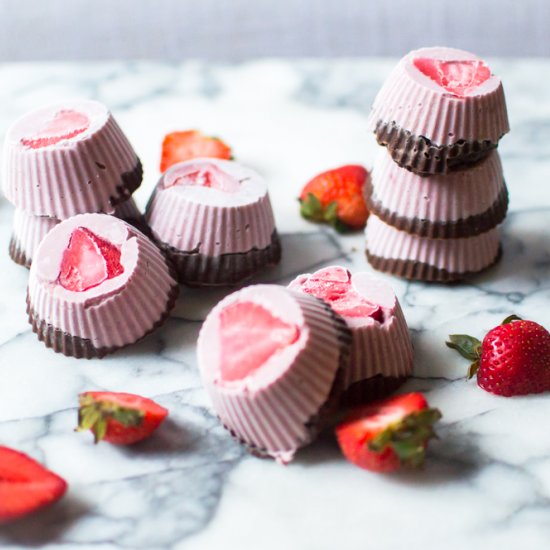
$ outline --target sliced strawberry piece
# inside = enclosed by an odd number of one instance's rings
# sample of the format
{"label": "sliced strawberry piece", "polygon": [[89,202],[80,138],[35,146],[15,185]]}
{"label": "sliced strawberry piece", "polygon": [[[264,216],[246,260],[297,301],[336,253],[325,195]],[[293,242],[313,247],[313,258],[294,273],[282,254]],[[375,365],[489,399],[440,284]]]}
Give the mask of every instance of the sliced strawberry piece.
{"label": "sliced strawberry piece", "polygon": [[305,218],[317,222],[328,223],[340,232],[360,229],[364,227],[368,216],[368,212],[364,196],[364,187],[369,175],[366,169],[357,165],[349,165],[324,172],[316,176],[305,185],[300,195],[300,213]]}
{"label": "sliced strawberry piece", "polygon": [[404,467],[418,467],[423,464],[427,445],[430,439],[436,437],[432,425],[442,417],[440,411],[429,407],[422,393],[415,392],[392,397],[354,410],[348,416],[336,429],[336,435],[342,451],[348,460],[362,468],[378,472],[392,472]]}
{"label": "sliced strawberry piece", "polygon": [[463,97],[491,77],[491,70],[480,60],[466,60],[446,61],[438,59],[424,58],[416,58],[413,62],[416,68],[446,90],[456,96]]}
{"label": "sliced strawberry piece", "polygon": [[22,453],[4,446],[0,446],[0,523],[4,523],[27,515],[60,499],[67,490],[67,483],[59,476],[45,468],[33,459]]}
{"label": "sliced strawberry piece", "polygon": [[34,136],[20,139],[22,144],[33,149],[36,149],[56,144],[61,141],[71,139],[84,132],[89,128],[90,120],[86,114],[70,109],[64,109],[57,112],[52,119],[47,122]]}
{"label": "sliced strawberry piece", "polygon": [[481,343],[477,338],[462,334],[450,335],[447,346],[456,350],[464,357],[471,361],[468,379],[477,374],[477,383],[484,390],[505,397],[550,391],[550,333],[538,323],[521,319],[512,314],[499,325],[488,332]]}
{"label": "sliced strawberry piece", "polygon": [[87,228],[79,227],[72,232],[67,249],[63,252],[58,283],[65,289],[77,292],[82,292],[97,286],[107,280],[115,277],[123,273],[124,269],[120,261],[121,253],[119,248],[98,236]]}
{"label": "sliced strawberry piece", "polygon": [[261,367],[270,357],[298,340],[301,331],[297,326],[286,322],[274,316],[266,309],[260,305],[252,302],[240,302],[229,305],[220,313],[220,351],[222,359],[221,374],[222,378],[227,381],[233,381],[243,379]]}
{"label": "sliced strawberry piece", "polygon": [[129,393],[101,392],[87,392],[79,395],[79,431],[89,430],[93,432],[96,443],[102,440],[115,444],[122,445],[134,444],[147,438],[155,431],[164,420],[168,414],[167,410],[150,399]]}
{"label": "sliced strawberry piece", "polygon": [[380,322],[383,322],[383,312],[380,306],[367,300],[352,287],[351,278],[351,273],[346,269],[339,267],[331,267],[319,271],[307,278],[301,286],[302,290],[307,293],[321,299],[329,304],[335,312],[343,316],[350,317],[371,317]]}
{"label": "sliced strawberry piece", "polygon": [[176,163],[186,161],[197,158],[218,158],[228,160],[232,158],[231,148],[218,138],[205,136],[201,132],[194,130],[169,133],[165,136],[162,147],[162,151],[160,167],[160,171],[164,172],[171,166]]}
{"label": "sliced strawberry piece", "polygon": [[240,182],[234,177],[221,169],[213,163],[205,162],[200,163],[190,163],[180,167],[176,168],[164,177],[164,189],[178,185],[190,185],[201,186],[216,189],[228,193],[237,192],[240,188]]}

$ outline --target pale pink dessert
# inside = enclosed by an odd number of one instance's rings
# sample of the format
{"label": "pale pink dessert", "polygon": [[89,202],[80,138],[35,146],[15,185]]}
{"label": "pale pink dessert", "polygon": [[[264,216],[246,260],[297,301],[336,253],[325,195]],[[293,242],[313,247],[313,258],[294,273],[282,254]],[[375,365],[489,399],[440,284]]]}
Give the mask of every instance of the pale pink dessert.
{"label": "pale pink dessert", "polygon": [[44,238],[37,249],[30,272],[27,301],[29,320],[40,340],[57,352],[76,357],[100,357],[137,341],[162,323],[175,303],[178,288],[160,251],[148,238],[127,223],[112,216],[101,214],[83,214],[68,219],[55,226]]}
{"label": "pale pink dessert", "polygon": [[450,239],[433,239],[407,233],[388,225],[374,215],[370,215],[366,228],[367,254],[369,261],[374,268],[410,279],[441,282],[449,282],[459,280],[488,268],[498,261],[501,255],[500,240],[500,232],[498,227],[473,237]]}
{"label": "pale pink dessert", "polygon": [[[41,241],[48,232],[54,227],[60,223],[59,219],[45,216],[36,216],[27,213],[19,209],[15,209],[11,240],[9,247],[10,257],[17,263],[26,267],[30,267],[34,255]],[[133,199],[130,198],[123,203],[116,206],[113,215],[125,221],[146,233],[147,229],[143,216],[137,207]]]}
{"label": "pale pink dessert", "polygon": [[433,238],[457,238],[477,235],[495,227],[502,222],[506,215],[508,204],[508,192],[504,181],[501,161],[497,151],[491,152],[487,158],[465,170],[457,170],[445,175],[438,174],[423,177],[400,167],[394,162],[388,152],[383,149],[374,167],[371,180],[367,183],[366,196],[369,211],[390,225],[410,233]]}
{"label": "pale pink dessert", "polygon": [[347,367],[350,335],[345,323],[321,301],[311,296],[275,285],[253,285],[231,294],[214,307],[205,320],[198,339],[198,360],[202,378],[215,410],[225,427],[254,454],[272,457],[283,463],[289,462],[297,450],[312,440],[330,403],[338,398],[340,389],[337,384],[339,370]]}
{"label": "pale pink dessert", "polygon": [[331,266],[310,274],[300,275],[290,283],[289,288],[301,291],[321,299],[346,321],[352,335],[352,342],[349,367],[341,372],[342,387],[345,392],[344,401],[348,403],[357,403],[380,397],[392,391],[406,380],[411,374],[413,367],[413,354],[412,345],[406,322],[399,303],[391,287],[378,278],[366,272],[351,274],[347,269],[337,266]]}
{"label": "pale pink dessert", "polygon": [[76,214],[88,212],[99,212],[112,213],[116,205],[127,200],[141,183],[142,177],[141,163],[132,147],[107,108],[101,103],[88,100],[75,100],[38,109],[25,115],[15,122],[7,132],[4,150],[3,175],[3,187],[6,198],[18,208],[31,214],[65,219]]}
{"label": "pale pink dessert", "polygon": [[242,282],[270,265],[279,263],[281,251],[266,183],[256,172],[235,162],[217,159],[196,159],[174,165],[163,174],[146,208],[146,218],[156,242],[174,263],[179,281],[185,284],[202,286],[233,285]]}
{"label": "pale pink dessert", "polygon": [[465,163],[476,162],[497,146],[501,137],[509,131],[509,126],[502,83],[482,59],[471,53],[453,48],[434,47],[414,50],[401,59],[376,97],[369,118],[370,129],[374,131],[380,144],[387,146],[395,162],[418,173],[444,173]]}

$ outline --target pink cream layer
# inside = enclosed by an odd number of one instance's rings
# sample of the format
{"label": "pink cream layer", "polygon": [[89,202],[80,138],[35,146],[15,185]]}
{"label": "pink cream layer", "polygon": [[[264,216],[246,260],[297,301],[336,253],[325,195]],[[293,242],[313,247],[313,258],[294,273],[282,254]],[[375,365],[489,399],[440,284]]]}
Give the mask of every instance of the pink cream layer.
{"label": "pink cream layer", "polygon": [[[509,131],[509,125],[503,88],[499,77],[491,74],[484,80],[467,77],[468,82],[466,87],[445,88],[445,81],[434,77],[433,71],[423,68],[427,59],[437,63],[464,62],[486,67],[483,60],[473,54],[457,49],[436,47],[413,50],[403,58],[394,69],[375,98],[369,118],[369,125],[373,132],[379,120],[388,123],[392,122],[415,135],[426,137],[436,145],[449,145],[460,140],[475,141],[489,140],[493,143],[497,143],[501,137]],[[453,94],[452,89],[460,91]]]}
{"label": "pink cream layer", "polygon": [[381,203],[382,207],[400,216],[409,219],[417,218],[437,222],[451,222],[486,212],[495,202],[504,188],[503,170],[498,152],[494,151],[483,161],[464,170],[451,172],[445,175],[434,175],[423,177],[398,166],[392,159],[389,153],[384,149],[380,153],[372,173],[373,203]]}
{"label": "pink cream layer", "polygon": [[[413,366],[413,358],[412,345],[406,322],[399,303],[391,287],[378,278],[366,272],[351,274],[347,269],[337,266],[331,266],[310,274],[300,275],[290,283],[289,288],[312,294],[326,301],[338,313],[343,317],[352,333],[352,347],[349,368],[342,373],[343,385],[344,390],[356,383],[380,374],[386,377],[402,378],[411,374]],[[338,290],[340,295],[339,299],[333,299]],[[340,306],[345,302],[345,310]]]}
{"label": "pink cream layer", "polygon": [[396,229],[386,224],[376,216],[371,215],[367,223],[366,233],[367,249],[372,255],[384,258],[415,261],[454,273],[460,273],[477,272],[492,264],[498,255],[500,240],[500,233],[498,227],[474,237],[451,239],[433,239],[416,236]]}
{"label": "pink cream layer", "polygon": [[[107,108],[99,102],[82,100],[48,106],[28,113],[15,122],[7,132],[4,150],[3,185],[5,195],[16,207],[31,214],[65,219],[76,214],[88,212],[113,213],[109,198],[118,195],[117,187],[123,184],[122,175],[136,169],[138,159],[132,147]],[[76,120],[59,121],[60,113],[71,112]]]}
{"label": "pink cream layer", "polygon": [[[39,245],[31,268],[28,289],[30,305],[38,318],[68,334],[91,340],[95,348],[110,347],[121,347],[137,340],[151,329],[166,310],[171,289],[177,284],[170,275],[163,256],[151,241],[125,222],[104,214],[83,214],[71,218],[60,223],[49,232]],[[121,273],[85,291],[80,292],[69,290],[59,283],[62,258],[69,245],[73,232],[78,228],[85,228],[120,250]]]}
{"label": "pink cream layer", "polygon": [[[274,285],[253,285],[229,295],[210,312],[199,334],[197,353],[202,378],[217,413],[224,425],[249,446],[258,449],[281,462],[289,462],[297,450],[311,440],[311,429],[308,425],[329,398],[341,361],[340,328],[320,301],[310,296]],[[224,315],[237,304],[253,305],[264,312],[256,319],[256,313],[245,316],[248,329],[256,334],[253,348],[256,359],[258,349],[265,350],[268,342],[271,353],[245,375],[227,377],[228,354],[224,352]],[[270,329],[262,336],[257,333],[259,324],[266,324],[265,316],[270,316]],[[280,346],[273,347],[272,340],[280,341]]]}
{"label": "pink cream layer", "polygon": [[212,257],[227,253],[248,252],[253,248],[264,249],[271,243],[271,236],[275,229],[275,223],[266,183],[262,177],[252,170],[233,161],[214,159],[197,159],[174,165],[161,178],[147,207],[146,219],[156,239],[181,251],[192,251]]}

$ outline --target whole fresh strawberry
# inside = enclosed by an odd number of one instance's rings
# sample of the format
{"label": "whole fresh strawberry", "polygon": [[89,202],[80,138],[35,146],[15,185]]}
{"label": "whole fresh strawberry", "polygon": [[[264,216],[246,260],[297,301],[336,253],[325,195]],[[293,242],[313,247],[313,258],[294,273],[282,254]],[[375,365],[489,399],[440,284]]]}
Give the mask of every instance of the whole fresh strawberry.
{"label": "whole fresh strawberry", "polygon": [[30,457],[22,453],[4,446],[0,446],[0,523],[4,523],[27,515],[60,499],[67,490],[67,483],[60,477],[47,469]]}
{"label": "whole fresh strawberry", "polygon": [[306,184],[300,195],[301,215],[305,218],[317,222],[330,223],[337,231],[344,232],[362,229],[365,225],[368,216],[368,212],[364,196],[364,188],[369,174],[364,167],[356,165],[349,165],[324,172],[318,175]]}
{"label": "whole fresh strawberry", "polygon": [[392,472],[404,467],[418,467],[423,464],[427,445],[430,439],[436,437],[433,427],[434,423],[442,417],[438,409],[430,408],[422,393],[415,392],[396,396],[355,409],[336,429],[336,434],[341,450],[349,461],[362,468],[377,472]]}
{"label": "whole fresh strawberry", "polygon": [[472,378],[476,373],[478,385],[485,390],[498,395],[507,396],[521,395],[550,391],[550,334],[545,328],[533,321],[523,320],[513,315],[504,320],[502,324],[489,331],[482,342],[471,336],[459,334],[449,336],[447,346],[456,350],[464,357],[472,361],[467,378]]}
{"label": "whole fresh strawberry", "polygon": [[215,137],[206,136],[196,130],[180,131],[167,134],[163,140],[160,167],[160,171],[164,172],[171,166],[176,163],[203,157],[224,159],[228,160],[232,158],[231,148],[222,141]]}
{"label": "whole fresh strawberry", "polygon": [[101,440],[120,445],[129,445],[140,441],[149,437],[165,419],[168,413],[166,409],[149,399],[137,395],[126,393],[102,392],[86,392],[79,396],[80,405],[79,410],[79,424],[77,431],[92,430],[96,443]]}

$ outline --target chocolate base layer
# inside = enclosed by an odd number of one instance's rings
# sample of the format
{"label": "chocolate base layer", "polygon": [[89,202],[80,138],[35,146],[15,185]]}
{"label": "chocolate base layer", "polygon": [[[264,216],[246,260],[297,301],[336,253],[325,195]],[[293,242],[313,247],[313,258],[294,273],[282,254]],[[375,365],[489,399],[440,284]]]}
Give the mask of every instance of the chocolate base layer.
{"label": "chocolate base layer", "polygon": [[423,237],[448,239],[455,238],[472,237],[488,231],[500,224],[504,219],[508,210],[509,198],[508,191],[505,184],[495,202],[485,212],[460,219],[451,221],[434,221],[418,218],[407,218],[396,213],[383,206],[380,201],[373,200],[372,194],[373,190],[372,183],[368,180],[365,189],[367,206],[370,211],[387,224],[405,232]]}
{"label": "chocolate base layer", "polygon": [[123,173],[121,176],[121,184],[116,187],[116,193],[109,198],[110,206],[115,206],[128,200],[132,195],[141,185],[143,177],[143,168],[140,160],[138,157],[136,166],[131,171]]}
{"label": "chocolate base layer", "polygon": [[404,260],[392,258],[384,258],[371,254],[367,248],[366,252],[367,258],[372,267],[378,270],[410,280],[429,282],[449,283],[458,282],[480,273],[494,266],[502,258],[502,247],[499,247],[498,253],[490,263],[479,271],[463,272],[452,272],[424,263],[411,260]]}
{"label": "chocolate base layer", "polygon": [[[352,335],[350,330],[343,318],[337,314],[323,301],[318,299],[338,327],[338,339],[340,347],[339,365],[335,377],[334,383],[327,399],[318,412],[313,415],[304,425],[307,431],[306,437],[302,441],[297,441],[296,449],[302,448],[313,441],[339,407],[341,402],[341,397],[343,388],[342,383],[342,374],[349,366]],[[230,428],[222,422],[222,424],[235,440],[245,447],[250,454],[259,458],[274,458],[272,454],[266,449],[245,441],[241,438]]]}
{"label": "chocolate base layer", "polygon": [[403,384],[409,377],[387,377],[379,374],[370,378],[356,382],[349,387],[344,393],[342,397],[342,407],[351,407],[364,404],[387,397]]}
{"label": "chocolate base layer", "polygon": [[386,122],[381,120],[376,123],[375,133],[378,143],[386,147],[394,161],[400,166],[420,175],[443,174],[475,163],[485,158],[498,144],[488,140],[474,141],[459,140],[451,145],[439,145],[434,143],[426,137],[416,135],[392,122]]}
{"label": "chocolate base layer", "polygon": [[279,263],[281,256],[281,247],[278,235],[275,230],[271,237],[271,244],[262,249],[254,248],[244,253],[230,253],[217,256],[207,256],[193,251],[189,252],[181,251],[161,241],[156,241],[158,246],[174,264],[177,278],[179,282],[188,286],[232,286],[242,283],[267,267]]}
{"label": "chocolate base layer", "polygon": [[31,306],[28,294],[26,298],[28,319],[33,331],[37,334],[39,340],[43,342],[47,347],[52,349],[57,353],[61,353],[68,357],[83,358],[87,359],[96,358],[101,358],[120,349],[136,343],[155,330],[165,322],[174,306],[179,293],[179,286],[175,285],[171,288],[168,298],[165,310],[161,316],[148,331],[135,341],[122,346],[104,347],[95,347],[90,339],[83,338],[71,335],[49,324],[44,320],[39,318]]}
{"label": "chocolate base layer", "polygon": [[9,254],[11,259],[16,263],[26,268],[30,268],[32,260],[26,256],[25,252],[21,249],[18,242],[16,238],[12,235],[10,240],[9,247]]}

